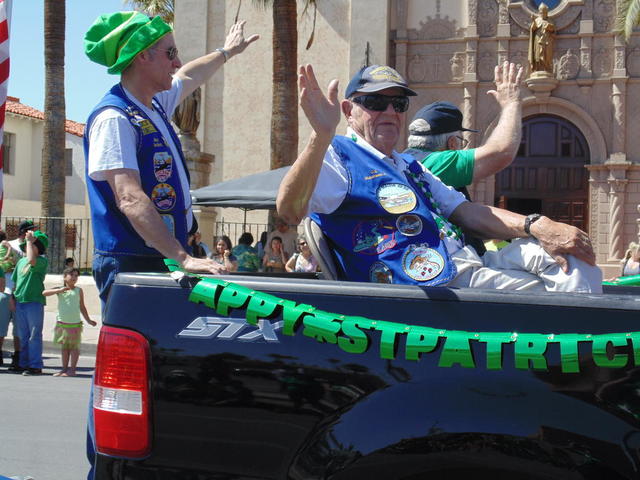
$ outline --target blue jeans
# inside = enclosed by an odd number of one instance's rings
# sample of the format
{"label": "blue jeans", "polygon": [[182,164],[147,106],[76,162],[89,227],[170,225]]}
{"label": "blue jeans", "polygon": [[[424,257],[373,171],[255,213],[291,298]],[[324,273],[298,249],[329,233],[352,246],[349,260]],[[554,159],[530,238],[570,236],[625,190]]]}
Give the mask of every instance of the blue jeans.
{"label": "blue jeans", "polygon": [[93,264],[93,275],[99,294],[101,301],[103,314],[110,289],[113,284],[118,273],[125,272],[161,272],[165,273],[169,271],[164,264],[163,258],[159,257],[147,257],[123,255],[109,255],[94,253]]}
{"label": "blue jeans", "polygon": [[21,349],[19,363],[20,367],[41,369],[43,366],[42,352],[43,346],[42,339],[42,335],[44,315],[44,305],[40,303],[36,302],[21,303],[17,301],[16,308],[16,317],[19,328],[20,344]]}
{"label": "blue jeans", "polygon": [[[93,275],[99,294],[101,300],[102,314],[104,315],[108,295],[118,273],[131,272],[168,272],[162,257],[143,257],[123,255],[109,255],[94,253],[93,266]],[[95,460],[95,430],[92,405],[93,403],[93,381],[90,393],[86,448],[90,467],[87,478],[89,480],[93,480],[94,476]]]}

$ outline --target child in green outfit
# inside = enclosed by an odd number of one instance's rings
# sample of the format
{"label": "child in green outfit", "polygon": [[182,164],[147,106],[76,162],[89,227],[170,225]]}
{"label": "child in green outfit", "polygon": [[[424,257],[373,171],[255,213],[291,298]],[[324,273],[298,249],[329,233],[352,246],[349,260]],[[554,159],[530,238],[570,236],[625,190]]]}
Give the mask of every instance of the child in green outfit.
{"label": "child in green outfit", "polygon": [[64,269],[63,274],[64,286],[43,291],[44,296],[58,295],[58,312],[53,341],[61,345],[62,351],[62,370],[52,376],[76,376],[76,368],[79,356],[79,348],[81,343],[82,323],[80,315],[92,326],[96,326],[96,322],[90,318],[84,303],[84,297],[82,289],[76,285],[80,271],[73,267]]}

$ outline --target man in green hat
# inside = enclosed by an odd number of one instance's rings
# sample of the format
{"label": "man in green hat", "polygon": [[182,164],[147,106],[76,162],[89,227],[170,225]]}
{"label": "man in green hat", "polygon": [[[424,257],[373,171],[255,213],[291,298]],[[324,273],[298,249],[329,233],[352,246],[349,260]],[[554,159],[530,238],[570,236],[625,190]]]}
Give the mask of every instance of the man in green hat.
{"label": "man in green hat", "polygon": [[223,267],[209,259],[192,257],[187,242],[188,234],[198,229],[192,212],[188,171],[183,156],[180,142],[169,121],[177,105],[207,80],[226,62],[243,51],[249,44],[258,39],[257,35],[244,38],[244,21],[232,25],[223,47],[183,65],[180,61],[171,26],[158,17],[150,18],[140,12],[118,12],[100,16],[86,33],[84,41],[85,52],[91,60],[107,67],[109,73],[121,75],[120,82],[113,87],[93,110],[87,122],[84,141],[87,166],[87,179],[95,246],[93,272],[103,305],[117,273],[131,271],[165,271],[163,258],[176,259],[186,270],[224,273]]}

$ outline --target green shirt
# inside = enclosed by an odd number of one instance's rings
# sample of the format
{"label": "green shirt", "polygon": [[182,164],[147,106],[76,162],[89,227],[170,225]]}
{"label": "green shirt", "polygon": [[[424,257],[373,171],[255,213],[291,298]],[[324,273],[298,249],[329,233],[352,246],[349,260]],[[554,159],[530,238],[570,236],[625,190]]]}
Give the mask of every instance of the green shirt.
{"label": "green shirt", "polygon": [[20,258],[16,265],[12,275],[12,279],[15,284],[15,288],[13,293],[16,299],[20,303],[36,302],[46,304],[45,297],[41,294],[44,290],[44,281],[48,265],[48,261],[46,257],[40,256],[36,260],[36,265],[32,266],[26,257]]}
{"label": "green shirt", "polygon": [[[438,177],[445,184],[452,187],[457,188],[470,185],[473,180],[475,149],[463,150],[453,150],[439,151],[430,153],[419,149],[409,149],[404,152],[409,153],[419,161],[432,173]],[[419,156],[423,156],[422,160]]]}

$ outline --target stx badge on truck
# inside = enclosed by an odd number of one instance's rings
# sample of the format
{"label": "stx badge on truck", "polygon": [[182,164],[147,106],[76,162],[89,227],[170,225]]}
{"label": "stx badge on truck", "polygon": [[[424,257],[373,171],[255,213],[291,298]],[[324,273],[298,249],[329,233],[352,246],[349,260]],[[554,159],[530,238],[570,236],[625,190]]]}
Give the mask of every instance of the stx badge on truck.
{"label": "stx badge on truck", "polygon": [[214,317],[197,317],[188,326],[178,333],[178,337],[183,338],[191,338],[206,339],[215,338],[221,340],[235,340],[246,342],[265,341],[271,343],[278,343],[280,342],[276,334],[276,330],[281,330],[284,322],[280,321],[273,323],[265,319],[260,319],[257,325],[249,325],[244,318]]}

